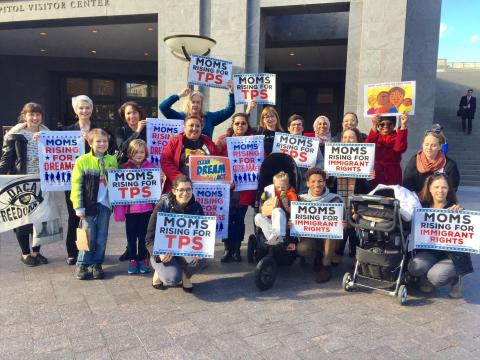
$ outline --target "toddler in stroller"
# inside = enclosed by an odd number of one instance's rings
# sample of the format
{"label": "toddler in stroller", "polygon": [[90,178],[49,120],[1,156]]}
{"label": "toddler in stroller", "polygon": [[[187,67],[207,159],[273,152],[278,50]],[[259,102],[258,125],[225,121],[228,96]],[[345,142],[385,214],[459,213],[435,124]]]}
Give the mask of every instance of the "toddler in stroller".
{"label": "toddler in stroller", "polygon": [[[264,161],[260,169],[258,187],[254,209],[256,214],[254,218],[254,233],[248,239],[247,257],[249,262],[258,261],[255,273],[255,283],[259,289],[264,290],[272,287],[276,277],[277,265],[291,265],[296,258],[294,248],[295,239],[290,238],[287,224],[290,205],[290,201],[297,201],[298,197],[295,190],[300,182],[300,174],[294,161],[289,155],[281,153],[271,153]],[[262,205],[263,214],[259,212],[261,203]],[[270,211],[272,218],[268,217]],[[272,186],[272,178],[274,183]]]}
{"label": "toddler in stroller", "polygon": [[[347,272],[344,276],[342,284],[345,291],[349,291],[357,286],[377,290],[393,296],[397,296],[400,304],[404,305],[407,299],[406,274],[408,247],[408,234],[410,230],[410,222],[414,207],[419,203],[416,195],[399,186],[388,186],[380,185],[369,195],[355,195],[348,198],[348,222],[358,230],[359,238],[359,246],[357,247],[356,262],[353,274]],[[403,195],[402,201],[395,199]]]}

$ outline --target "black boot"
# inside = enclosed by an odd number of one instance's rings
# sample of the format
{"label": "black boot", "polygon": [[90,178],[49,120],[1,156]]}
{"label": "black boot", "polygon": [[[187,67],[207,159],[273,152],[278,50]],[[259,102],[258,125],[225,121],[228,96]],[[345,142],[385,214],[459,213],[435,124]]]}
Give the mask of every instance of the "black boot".
{"label": "black boot", "polygon": [[235,247],[235,251],[233,257],[233,258],[236,262],[240,262],[242,261],[241,252],[240,250],[241,244],[240,244]]}
{"label": "black boot", "polygon": [[119,256],[119,261],[125,261],[129,260],[130,256],[129,255],[128,248],[127,246],[123,254]]}
{"label": "black boot", "polygon": [[225,249],[224,254],[220,260],[220,261],[224,263],[232,261],[233,257],[233,252],[231,246],[224,243]]}

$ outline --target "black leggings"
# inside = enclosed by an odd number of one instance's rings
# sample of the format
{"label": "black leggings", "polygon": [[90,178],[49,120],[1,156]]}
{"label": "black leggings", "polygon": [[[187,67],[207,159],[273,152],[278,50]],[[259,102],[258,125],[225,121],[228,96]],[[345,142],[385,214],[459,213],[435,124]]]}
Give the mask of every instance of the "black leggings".
{"label": "black leggings", "polygon": [[[30,253],[30,235],[33,234],[33,225],[31,224],[27,224],[14,229],[17,239],[23,255],[29,255]],[[40,246],[34,246],[36,247],[32,247],[32,252],[39,252],[40,250]]]}
{"label": "black leggings", "polygon": [[73,210],[73,205],[70,199],[70,190],[65,192],[66,201],[68,212],[68,228],[67,232],[66,243],[67,253],[69,258],[77,258],[78,254],[78,250],[76,246],[76,230],[79,224],[79,217],[77,217],[74,208]]}

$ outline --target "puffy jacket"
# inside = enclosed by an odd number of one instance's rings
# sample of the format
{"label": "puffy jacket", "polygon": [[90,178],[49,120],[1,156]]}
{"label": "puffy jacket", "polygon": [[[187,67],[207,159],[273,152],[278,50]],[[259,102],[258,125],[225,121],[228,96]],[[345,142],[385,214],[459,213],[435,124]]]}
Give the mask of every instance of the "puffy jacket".
{"label": "puffy jacket", "polygon": [[[97,213],[97,201],[101,168],[100,161],[91,151],[79,157],[75,162],[72,177],[72,187],[70,197],[74,209],[85,208],[85,216],[95,216]],[[103,158],[104,162],[104,171],[103,175],[107,184],[108,184],[107,170],[117,169],[117,161],[115,157],[106,153]]]}
{"label": "puffy jacket", "polygon": [[[116,205],[114,208],[114,217],[116,222],[121,222],[125,221],[125,214],[144,213],[153,211],[154,204],[150,203],[144,203],[142,204]],[[142,163],[140,167],[137,167],[130,159],[126,163],[121,166],[122,169],[134,169],[138,168],[143,169],[148,169],[155,168],[155,166],[147,160]]]}
{"label": "puffy jacket", "polygon": [[[245,190],[239,192],[239,200],[238,205],[243,206],[249,206],[254,204],[256,194],[256,190]],[[221,135],[217,138],[217,140],[215,144],[217,148],[219,155],[227,157],[228,155],[226,140],[227,137],[231,136],[229,132]],[[232,196],[229,198],[232,199]]]}
{"label": "puffy jacket", "polygon": [[[28,141],[26,137],[17,133],[19,131],[26,127],[26,123],[21,123],[16,125],[11,129],[5,135],[2,153],[0,160],[0,174],[18,175],[27,173],[27,147]],[[45,125],[40,125],[40,131],[48,131],[49,129]]]}
{"label": "puffy jacket", "polygon": [[146,240],[146,244],[149,248],[149,250],[152,254],[152,249],[154,241],[157,221],[157,216],[159,212],[167,213],[171,213],[195,215],[204,215],[202,205],[195,201],[193,194],[191,199],[187,205],[183,207],[179,206],[176,202],[175,198],[172,192],[162,195],[161,199],[156,205],[150,218],[149,223],[147,229]]}
{"label": "puffy jacket", "polygon": [[392,185],[402,185],[402,170],[400,164],[402,155],[406,150],[408,145],[407,141],[408,135],[408,129],[401,130],[400,128],[387,135],[381,135],[373,130],[372,129],[364,143],[375,143],[375,162],[374,167],[376,175],[374,180],[371,181],[375,185],[379,184]]}
{"label": "puffy jacket", "polygon": [[[221,123],[227,119],[234,114],[235,108],[234,93],[229,93],[228,103],[226,108],[215,112],[207,112],[203,118],[204,122],[204,127],[201,133],[211,138],[213,134],[213,130],[215,126]],[[184,120],[186,115],[184,112],[178,112],[170,108],[180,99],[178,95],[172,95],[160,103],[159,107],[163,115],[168,119],[175,119]]]}
{"label": "puffy jacket", "polygon": [[[180,168],[180,159],[182,152],[183,145],[184,133],[182,133],[175,137],[171,137],[169,141],[163,150],[160,162],[162,171],[167,177],[164,187],[164,192],[168,192],[171,190],[173,181],[180,175],[182,175]],[[205,135],[201,135],[200,140],[202,141],[209,153],[209,155],[217,155],[217,151],[214,143]]]}

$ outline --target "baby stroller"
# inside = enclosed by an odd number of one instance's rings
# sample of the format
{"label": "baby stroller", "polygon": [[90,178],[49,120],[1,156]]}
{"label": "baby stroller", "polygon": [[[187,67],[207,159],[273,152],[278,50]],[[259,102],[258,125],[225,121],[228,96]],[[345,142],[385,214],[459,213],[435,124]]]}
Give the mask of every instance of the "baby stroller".
{"label": "baby stroller", "polygon": [[[248,238],[247,258],[250,263],[257,261],[257,264],[254,277],[256,286],[261,290],[266,290],[272,287],[276,278],[278,265],[291,265],[294,261],[296,257],[295,251],[286,251],[289,242],[295,242],[287,234],[286,241],[274,246],[268,245],[265,237],[261,229],[254,224],[254,233]],[[255,216],[259,211],[260,199],[265,187],[271,184],[274,175],[281,171],[288,173],[290,180],[290,185],[297,190],[301,180],[300,173],[293,158],[286,154],[282,153],[271,153],[264,161],[261,166],[259,176],[259,181],[254,208]]]}
{"label": "baby stroller", "polygon": [[373,289],[398,298],[399,304],[404,305],[407,300],[406,273],[406,264],[408,249],[408,242],[409,222],[403,222],[400,212],[400,202],[394,196],[393,190],[385,189],[370,195],[356,195],[349,197],[347,217],[349,224],[358,229],[359,243],[357,247],[356,260],[353,276],[349,271],[343,275],[342,287],[346,292],[358,287]]}

